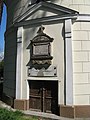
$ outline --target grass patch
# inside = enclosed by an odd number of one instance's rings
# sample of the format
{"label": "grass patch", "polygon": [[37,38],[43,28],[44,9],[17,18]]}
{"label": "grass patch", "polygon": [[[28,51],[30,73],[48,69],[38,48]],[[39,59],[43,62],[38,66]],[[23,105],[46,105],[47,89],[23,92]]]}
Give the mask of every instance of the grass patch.
{"label": "grass patch", "polygon": [[18,111],[13,112],[12,110],[8,110],[4,108],[0,108],[0,120],[38,120],[38,118],[33,116],[34,117],[29,117],[25,116],[22,112]]}

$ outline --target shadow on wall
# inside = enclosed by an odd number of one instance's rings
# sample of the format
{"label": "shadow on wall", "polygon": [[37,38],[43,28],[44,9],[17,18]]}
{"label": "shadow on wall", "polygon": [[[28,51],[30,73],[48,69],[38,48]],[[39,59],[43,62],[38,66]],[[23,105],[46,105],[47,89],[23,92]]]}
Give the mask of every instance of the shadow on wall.
{"label": "shadow on wall", "polygon": [[2,99],[3,91],[3,81],[0,80],[0,101]]}

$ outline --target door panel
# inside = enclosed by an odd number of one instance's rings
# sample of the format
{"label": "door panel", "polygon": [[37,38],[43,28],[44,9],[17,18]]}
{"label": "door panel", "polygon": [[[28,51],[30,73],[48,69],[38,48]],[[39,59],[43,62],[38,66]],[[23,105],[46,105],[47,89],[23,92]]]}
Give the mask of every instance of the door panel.
{"label": "door panel", "polygon": [[30,105],[30,109],[31,109],[44,112],[49,112],[57,114],[58,110],[58,82],[50,81],[30,81],[29,86],[30,84],[30,103],[29,101]]}
{"label": "door panel", "polygon": [[39,92],[38,94],[38,89],[31,89],[30,92],[30,100],[29,104],[30,108],[35,109],[36,109],[40,110],[41,108],[41,104],[40,106],[41,101],[41,97]]}

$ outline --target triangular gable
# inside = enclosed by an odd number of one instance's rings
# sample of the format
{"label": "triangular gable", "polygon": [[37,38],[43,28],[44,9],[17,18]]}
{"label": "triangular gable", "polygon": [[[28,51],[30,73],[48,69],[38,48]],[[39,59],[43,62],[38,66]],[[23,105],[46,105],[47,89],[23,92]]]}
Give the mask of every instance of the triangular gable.
{"label": "triangular gable", "polygon": [[32,5],[28,6],[27,10],[26,11],[22,13],[22,15],[15,19],[14,22],[14,23],[22,21],[26,19],[35,13],[39,10],[47,11],[52,13],[55,14],[59,15],[72,14],[79,13],[76,11],[62,6],[47,2],[42,1],[37,4]]}
{"label": "triangular gable", "polygon": [[46,17],[44,18],[52,16],[56,16],[57,14],[50,12],[47,10],[39,10],[37,11],[31,15],[26,19],[25,20],[25,21],[35,19],[41,18],[44,17],[42,18]]}

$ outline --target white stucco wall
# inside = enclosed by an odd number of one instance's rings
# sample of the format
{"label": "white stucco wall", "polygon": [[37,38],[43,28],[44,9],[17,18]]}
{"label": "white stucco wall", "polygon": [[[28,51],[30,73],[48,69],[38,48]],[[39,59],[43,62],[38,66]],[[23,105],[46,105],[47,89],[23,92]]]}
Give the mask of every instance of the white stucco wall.
{"label": "white stucco wall", "polygon": [[[72,37],[73,41],[72,42],[73,46],[72,44],[73,52],[72,50],[73,56],[73,88],[74,105],[89,105],[90,103],[90,66],[89,68],[90,64],[90,25],[89,21],[83,21],[83,20],[76,22],[75,19],[72,23],[72,34],[73,32]],[[62,3],[60,4],[70,8],[78,11],[80,15],[81,14],[82,14],[88,17],[89,14],[90,16],[90,0],[64,0],[60,1]],[[89,20],[89,19],[90,18],[86,19]],[[85,18],[84,16],[83,18]]]}
{"label": "white stucco wall", "polygon": [[[56,66],[57,68],[57,77],[53,78],[55,77],[51,78],[53,77],[49,77],[47,78],[46,76],[46,81],[47,79],[52,81],[52,80],[56,79],[54,80],[58,80],[60,85],[59,84],[60,88],[58,88],[59,92],[59,103],[62,103],[63,105],[64,99],[64,93],[63,95],[64,89],[64,41],[62,35],[62,33],[63,23],[59,23],[61,24],[44,25],[43,26],[45,27],[45,31],[44,32],[51,37],[55,39],[54,40],[51,46],[51,55],[53,56],[52,65]],[[37,30],[38,30],[40,26],[36,27],[35,28],[35,24],[34,27],[30,28],[24,28],[23,41],[23,74],[22,72],[23,78],[23,98],[26,97],[26,93],[27,91],[25,87],[25,80],[31,80],[31,78],[28,78],[27,73],[27,71],[28,67],[26,66],[30,60],[30,50],[28,49],[27,48],[29,44],[31,39],[37,35]],[[40,79],[39,78],[40,77],[32,77],[32,81],[33,79],[35,80],[35,78],[38,79]],[[43,77],[40,78],[41,80],[42,79],[43,81]],[[44,79],[45,81],[45,78]]]}
{"label": "white stucco wall", "polygon": [[[75,21],[75,19],[72,23],[72,40],[73,38],[72,44],[73,52],[72,50],[73,56],[73,90],[74,104],[77,105],[89,105],[90,103],[90,66],[89,68],[90,64],[90,23],[88,21],[84,21],[82,20],[78,22]],[[90,13],[90,0],[59,0],[61,1],[57,1],[62,5],[78,11],[80,15],[81,14],[84,14],[82,15],[88,16]],[[89,20],[89,19],[90,18],[86,19]],[[83,18],[85,18],[84,16]]]}
{"label": "white stucco wall", "polygon": [[89,78],[90,74],[90,23],[88,22],[78,22],[73,24],[73,54],[74,70],[73,76],[74,80],[74,104],[88,104],[89,106],[90,102],[90,76]]}
{"label": "white stucco wall", "polygon": [[[80,104],[81,105],[89,105],[90,103],[90,76],[89,78],[90,74],[90,58],[89,60],[90,56],[90,23],[87,21],[85,21],[81,20],[81,22],[77,22],[73,23],[73,60],[74,64],[73,65],[74,71],[73,75],[74,83],[74,104],[76,105]],[[90,1],[88,0],[83,0],[77,1],[79,0],[74,0],[73,3],[72,7],[74,6],[79,12],[81,14],[86,14],[86,16],[88,16],[87,14],[90,14]]]}

